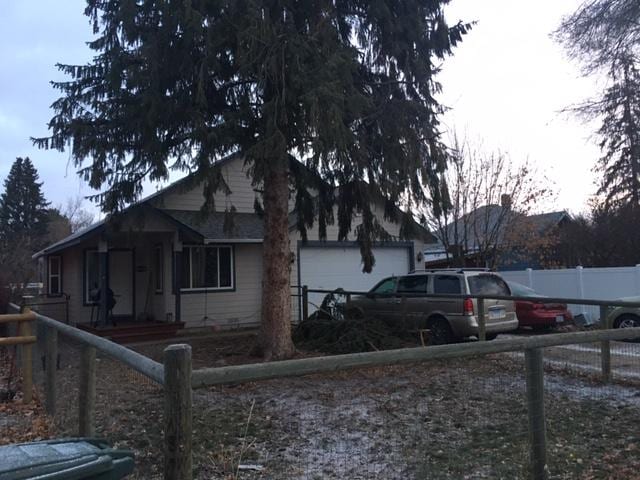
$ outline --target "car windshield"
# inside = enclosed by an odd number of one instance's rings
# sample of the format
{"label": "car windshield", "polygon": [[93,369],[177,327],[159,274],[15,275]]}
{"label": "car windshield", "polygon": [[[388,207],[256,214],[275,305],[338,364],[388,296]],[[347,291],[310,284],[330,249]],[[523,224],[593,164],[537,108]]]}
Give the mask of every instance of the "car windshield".
{"label": "car windshield", "polygon": [[471,294],[480,295],[494,295],[507,296],[511,294],[506,283],[499,277],[495,275],[477,275],[468,277],[469,289]]}
{"label": "car windshield", "polygon": [[394,293],[397,281],[397,277],[392,277],[383,280],[372,289],[370,293],[381,294],[385,294]]}
{"label": "car windshield", "polygon": [[536,297],[541,296],[532,289],[522,284],[515,282],[507,282],[512,295],[514,296],[527,297]]}

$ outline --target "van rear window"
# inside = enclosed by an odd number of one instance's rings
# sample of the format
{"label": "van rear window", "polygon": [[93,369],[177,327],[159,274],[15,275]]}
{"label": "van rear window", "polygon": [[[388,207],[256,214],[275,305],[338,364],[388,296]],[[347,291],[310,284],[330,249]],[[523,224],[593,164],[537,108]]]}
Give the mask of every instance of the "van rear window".
{"label": "van rear window", "polygon": [[468,277],[469,288],[471,294],[482,295],[491,295],[510,296],[510,290],[504,281],[499,277],[495,275],[477,275]]}

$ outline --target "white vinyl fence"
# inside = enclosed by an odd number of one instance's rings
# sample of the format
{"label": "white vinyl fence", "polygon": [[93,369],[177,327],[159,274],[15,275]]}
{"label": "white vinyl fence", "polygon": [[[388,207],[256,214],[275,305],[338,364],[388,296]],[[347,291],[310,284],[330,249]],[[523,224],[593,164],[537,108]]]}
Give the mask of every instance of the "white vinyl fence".
{"label": "white vinyl fence", "polygon": [[[593,268],[578,267],[571,269],[543,270],[505,271],[500,273],[506,280],[521,283],[534,289],[537,293],[548,296],[605,300],[619,299],[623,297],[640,296],[640,265],[629,267]],[[593,307],[578,305],[568,305],[574,315],[584,314],[588,323],[598,320],[599,316],[598,307]]]}

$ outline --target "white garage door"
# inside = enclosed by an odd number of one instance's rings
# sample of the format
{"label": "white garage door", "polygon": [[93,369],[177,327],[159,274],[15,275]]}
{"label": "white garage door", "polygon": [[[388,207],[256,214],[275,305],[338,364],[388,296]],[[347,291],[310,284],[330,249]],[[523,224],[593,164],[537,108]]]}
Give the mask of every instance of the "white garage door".
{"label": "white garage door", "polygon": [[[321,289],[332,290],[339,288],[355,291],[367,291],[380,280],[389,276],[407,274],[410,268],[410,248],[405,246],[399,247],[388,247],[374,248],[375,265],[371,273],[363,273],[360,250],[356,247],[301,247],[300,252],[300,285],[306,285],[311,289]],[[316,305],[320,305],[324,295],[309,293],[309,314],[316,310]]]}

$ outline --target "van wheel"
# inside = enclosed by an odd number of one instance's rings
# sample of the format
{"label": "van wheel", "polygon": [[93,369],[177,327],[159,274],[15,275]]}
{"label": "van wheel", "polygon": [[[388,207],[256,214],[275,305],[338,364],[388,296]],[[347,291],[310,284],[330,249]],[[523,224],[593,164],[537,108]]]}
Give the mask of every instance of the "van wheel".
{"label": "van wheel", "polygon": [[492,333],[491,334],[487,333],[485,335],[486,340],[489,341],[495,340],[497,338],[498,334]]}
{"label": "van wheel", "polygon": [[428,323],[430,332],[429,337],[429,345],[441,345],[451,343],[453,339],[453,333],[447,321],[443,319],[436,319]]}

